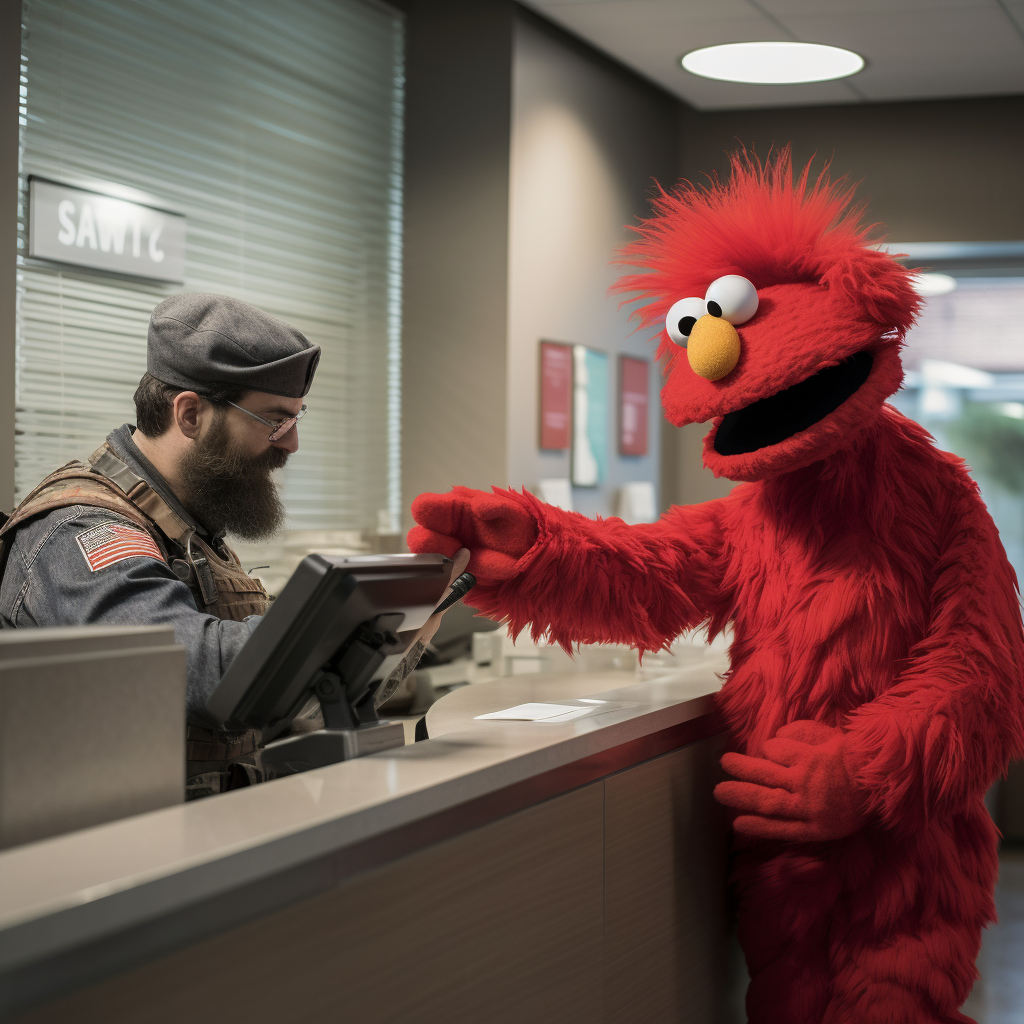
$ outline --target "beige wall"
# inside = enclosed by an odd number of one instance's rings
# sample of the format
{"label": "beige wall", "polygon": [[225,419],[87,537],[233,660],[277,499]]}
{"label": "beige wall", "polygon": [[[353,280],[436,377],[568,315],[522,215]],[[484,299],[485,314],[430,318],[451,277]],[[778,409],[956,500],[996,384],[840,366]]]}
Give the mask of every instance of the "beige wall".
{"label": "beige wall", "polygon": [[[679,102],[508,0],[396,0],[407,17],[406,193],[403,322],[403,501],[406,511],[417,493],[447,489],[453,484],[535,486],[540,477],[568,475],[568,455],[538,452],[537,345],[541,338],[585,343],[610,353],[613,389],[617,392],[617,355],[653,356],[606,290],[618,274],[609,262],[627,235],[624,226],[645,214],[652,178],[671,183],[678,175]],[[588,514],[610,513],[616,486],[627,480],[660,480],[660,412],[652,403],[649,456],[625,460],[615,453],[614,423],[609,424],[611,478],[601,489],[577,489],[577,507]],[[652,392],[661,385],[653,366]]]}
{"label": "beige wall", "polygon": [[661,467],[663,486],[662,506],[695,504],[727,495],[736,484],[724,478],[717,478],[702,465],[703,438],[710,428],[710,423],[689,424],[679,429],[663,418],[662,423],[662,448]]}
{"label": "beige wall", "polygon": [[858,193],[870,198],[871,217],[887,224],[895,241],[967,241],[1024,239],[1024,191],[1021,187],[1021,169],[1024,165],[1024,96],[703,113],[686,111],[682,141],[684,175],[698,180],[706,172],[726,169],[725,152],[735,150],[740,142],[766,154],[770,148],[792,142],[798,163],[815,155],[832,161],[834,171],[862,182]]}
{"label": "beige wall", "polygon": [[395,4],[407,14],[407,62],[402,404],[402,488],[407,527],[410,500],[423,491],[445,491],[454,483],[480,487],[506,480],[506,383],[508,234],[509,126],[513,3],[466,0],[410,0]]}
{"label": "beige wall", "polygon": [[637,333],[619,299],[606,293],[620,272],[611,263],[617,249],[630,235],[625,226],[648,214],[648,194],[654,179],[669,184],[677,176],[679,103],[540,19],[521,11],[515,27],[510,194],[508,355],[508,482],[533,489],[541,477],[569,477],[569,453],[538,450],[538,343],[542,339],[584,344],[609,353],[613,423],[609,423],[609,479],[599,488],[575,488],[574,507],[588,515],[612,513],[617,485],[638,479],[659,482],[660,413],[656,400],[661,378],[652,363],[649,453],[646,457],[620,457],[617,450],[618,355],[627,354],[653,359],[653,346]]}
{"label": "beige wall", "polygon": [[[831,158],[836,173],[849,173],[897,242],[1024,239],[1024,193],[1018,182],[1024,159],[1024,97],[700,113],[692,111],[539,18],[503,0],[398,0],[408,16],[405,283],[403,354],[403,494],[405,506],[422,490],[445,490],[452,484],[533,486],[543,476],[568,476],[568,454],[540,452],[537,447],[537,344],[540,338],[585,343],[611,353],[652,354],[605,291],[617,274],[608,261],[627,234],[622,228],[646,211],[649,182],[726,170],[726,154],[744,142],[761,152],[792,141],[796,159]],[[662,479],[662,505],[698,502],[728,491],[699,462],[703,425],[674,429],[652,409],[651,454],[646,459],[623,460],[611,448],[611,480],[602,489],[576,489],[577,508],[589,515],[611,512],[614,488],[626,479]]]}

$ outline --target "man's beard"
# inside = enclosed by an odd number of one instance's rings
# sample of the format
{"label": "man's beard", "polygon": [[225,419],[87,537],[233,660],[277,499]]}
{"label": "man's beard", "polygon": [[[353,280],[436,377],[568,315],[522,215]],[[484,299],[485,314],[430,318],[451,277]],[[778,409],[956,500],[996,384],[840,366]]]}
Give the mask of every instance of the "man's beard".
{"label": "man's beard", "polygon": [[285,465],[289,452],[278,448],[271,448],[257,456],[248,455],[230,436],[225,417],[221,413],[205,436],[191,445],[179,464],[179,473],[183,488],[182,502],[190,513],[211,532],[227,531],[249,541],[267,540],[282,527],[286,514],[271,473]]}

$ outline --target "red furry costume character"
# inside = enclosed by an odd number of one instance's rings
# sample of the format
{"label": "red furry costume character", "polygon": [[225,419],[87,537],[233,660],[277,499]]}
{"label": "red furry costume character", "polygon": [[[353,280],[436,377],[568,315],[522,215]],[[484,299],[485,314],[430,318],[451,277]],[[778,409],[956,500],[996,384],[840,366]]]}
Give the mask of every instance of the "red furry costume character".
{"label": "red furry costume character", "polygon": [[665,327],[659,355],[671,355],[662,404],[674,424],[714,420],[704,445],[704,463],[718,475],[747,482],[722,499],[670,510],[656,524],[628,526],[616,519],[592,521],[511,491],[421,495],[414,504],[413,550],[451,552],[466,545],[479,583],[471,602],[484,613],[561,642],[624,642],[655,650],[701,622],[713,633],[732,622],[731,668],[718,700],[732,737],[717,798],[735,810],[734,873],[741,941],[752,978],[746,1001],[755,1024],[968,1022],[957,1010],[971,990],[982,927],[994,918],[997,833],[982,803],[986,788],[1024,746],[1023,641],[1015,578],[991,520],[961,461],[935,448],[927,432],[883,402],[902,382],[899,346],[919,307],[906,269],[869,245],[847,191],[803,174],[795,184],[787,156],[767,167],[736,157],[730,183],[662,195],[623,260],[644,270],[619,284],[648,298],[642,322]]}

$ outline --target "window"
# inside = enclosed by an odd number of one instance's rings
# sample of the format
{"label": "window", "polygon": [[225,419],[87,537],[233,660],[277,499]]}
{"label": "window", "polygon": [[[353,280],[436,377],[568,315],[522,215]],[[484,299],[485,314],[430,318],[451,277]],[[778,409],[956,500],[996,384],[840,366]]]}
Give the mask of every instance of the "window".
{"label": "window", "polygon": [[901,411],[922,423],[936,439],[937,446],[964,457],[998,528],[1009,559],[1020,578],[1024,578],[1024,306],[1024,272],[1001,268],[999,277],[994,270],[966,265],[945,270],[956,282],[956,290],[927,299],[918,324],[908,334],[903,359],[906,375],[905,388],[891,400]]}
{"label": "window", "polygon": [[[150,310],[177,290],[235,295],[296,326],[324,350],[300,434],[301,447],[284,472],[283,489],[292,533],[343,538],[397,526],[399,514],[399,357],[402,101],[402,23],[396,11],[368,0],[93,0],[86,4],[28,0],[23,4],[22,169],[16,429],[16,483],[19,499],[42,477],[67,460],[86,456],[113,427],[134,419],[132,395],[145,366],[146,327]],[[185,285],[167,285],[26,258],[27,179],[32,174],[181,212],[188,218]]]}

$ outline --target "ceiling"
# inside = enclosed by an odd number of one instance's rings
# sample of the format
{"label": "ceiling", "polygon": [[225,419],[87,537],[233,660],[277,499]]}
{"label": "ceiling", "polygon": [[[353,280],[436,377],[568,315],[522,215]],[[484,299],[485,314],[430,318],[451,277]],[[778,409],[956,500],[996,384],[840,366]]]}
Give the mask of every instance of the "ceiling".
{"label": "ceiling", "polygon": [[[959,97],[1024,93],[1024,0],[525,0],[527,5],[699,109],[771,107]],[[868,62],[861,72],[845,80],[810,84],[765,86],[720,82],[694,76],[681,68],[678,61],[685,52],[713,44],[757,40],[792,40],[832,44],[856,51]]]}

